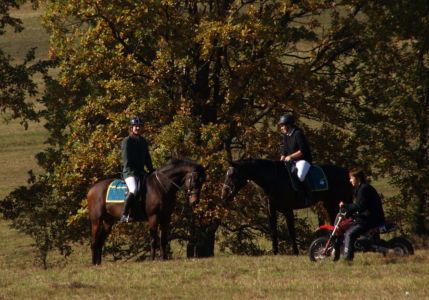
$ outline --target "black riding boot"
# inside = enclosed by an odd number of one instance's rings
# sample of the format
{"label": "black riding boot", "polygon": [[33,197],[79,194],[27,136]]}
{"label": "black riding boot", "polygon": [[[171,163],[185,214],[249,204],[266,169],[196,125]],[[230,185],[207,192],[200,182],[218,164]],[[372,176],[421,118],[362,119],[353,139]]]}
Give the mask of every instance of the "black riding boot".
{"label": "black riding boot", "polygon": [[344,256],[343,257],[344,261],[352,261],[354,257],[353,252],[354,251],[349,250],[344,252]]}
{"label": "black riding boot", "polygon": [[120,222],[129,222],[133,220],[129,217],[129,213],[130,207],[135,197],[133,193],[128,193],[128,194],[124,201],[124,205],[121,218],[120,217]]}

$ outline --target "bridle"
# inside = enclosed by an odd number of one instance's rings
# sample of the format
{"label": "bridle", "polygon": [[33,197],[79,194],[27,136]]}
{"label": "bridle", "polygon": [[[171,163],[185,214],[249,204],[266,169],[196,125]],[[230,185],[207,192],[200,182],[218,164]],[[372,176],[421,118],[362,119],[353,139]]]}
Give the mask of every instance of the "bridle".
{"label": "bridle", "polygon": [[199,175],[199,173],[195,171],[191,172],[191,176],[189,176],[189,181],[187,185],[187,190],[185,190],[166,175],[163,173],[159,171],[155,171],[155,176],[159,184],[163,189],[166,193],[168,192],[165,186],[161,181],[158,175],[160,174],[179,190],[181,190],[185,192],[188,196],[194,195],[199,193],[199,189],[196,187],[195,182]]}
{"label": "bridle", "polygon": [[223,186],[224,191],[226,189],[228,189],[230,191],[230,195],[229,193],[228,198],[229,198],[230,196],[231,198],[234,193],[235,187],[233,186],[228,185],[224,183]]}
{"label": "bridle", "polygon": [[199,186],[195,184],[198,178],[199,174],[198,172],[194,171],[192,173],[191,171],[191,176],[189,177],[188,190],[185,192],[189,195],[199,194],[199,188],[196,187]]}
{"label": "bridle", "polygon": [[[236,173],[234,173],[234,167],[230,167],[227,172],[226,175],[229,180],[229,184],[224,183],[228,180],[226,180],[223,184],[223,189],[227,189],[231,192],[229,193],[231,194],[227,195],[227,199],[234,197],[241,187],[243,185],[240,183],[244,182],[245,185],[245,183],[250,181],[251,180],[247,178],[245,173],[241,171],[236,171]],[[238,184],[238,189],[237,187]]]}

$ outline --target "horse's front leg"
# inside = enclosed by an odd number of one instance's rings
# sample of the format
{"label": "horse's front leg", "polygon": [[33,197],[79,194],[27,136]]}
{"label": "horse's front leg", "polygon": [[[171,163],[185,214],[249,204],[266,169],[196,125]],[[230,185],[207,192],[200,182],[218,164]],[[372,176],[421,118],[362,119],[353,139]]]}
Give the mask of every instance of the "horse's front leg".
{"label": "horse's front leg", "polygon": [[294,216],[292,208],[291,210],[289,210],[284,213],[286,220],[288,228],[289,234],[292,244],[293,249],[293,253],[296,255],[300,254],[299,253],[298,247],[296,241],[296,235],[294,223]]}
{"label": "horse's front leg", "polygon": [[102,249],[107,238],[111,231],[113,224],[102,220],[99,220],[91,222],[91,233],[92,237],[91,242],[92,257],[92,261],[93,265],[100,265],[102,260]]}
{"label": "horse's front leg", "polygon": [[158,232],[158,220],[157,216],[153,216],[149,218],[150,231],[150,235],[151,241],[150,240],[151,252],[151,259],[154,260],[155,260],[156,249],[157,247],[158,235],[157,230]]}
{"label": "horse's front leg", "polygon": [[269,220],[271,233],[272,243],[272,249],[274,255],[278,254],[278,241],[277,222],[277,214],[276,210],[270,207],[269,210]]}
{"label": "horse's front leg", "polygon": [[160,250],[160,255],[163,260],[167,260],[168,258],[167,251],[168,241],[168,237],[169,225],[167,224],[162,224],[160,229],[161,233]]}
{"label": "horse's front leg", "polygon": [[150,229],[150,235],[151,239],[150,243],[151,249],[151,260],[155,260],[156,250],[157,246],[157,242],[158,238],[157,231],[156,229]]}

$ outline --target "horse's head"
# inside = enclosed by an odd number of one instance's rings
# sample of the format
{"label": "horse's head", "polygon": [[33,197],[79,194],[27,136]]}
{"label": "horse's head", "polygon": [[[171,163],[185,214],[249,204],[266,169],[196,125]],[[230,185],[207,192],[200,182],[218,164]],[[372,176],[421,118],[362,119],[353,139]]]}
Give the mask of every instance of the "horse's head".
{"label": "horse's head", "polygon": [[187,173],[185,180],[185,186],[187,194],[189,197],[189,201],[191,205],[195,204],[199,202],[199,198],[203,183],[204,183],[205,179],[205,170],[202,166],[198,165],[191,171]]}
{"label": "horse's head", "polygon": [[225,180],[223,185],[221,199],[227,202],[231,201],[240,189],[247,183],[247,179],[244,175],[243,171],[240,169],[240,165],[236,163],[229,161],[231,166],[228,170],[226,174]]}

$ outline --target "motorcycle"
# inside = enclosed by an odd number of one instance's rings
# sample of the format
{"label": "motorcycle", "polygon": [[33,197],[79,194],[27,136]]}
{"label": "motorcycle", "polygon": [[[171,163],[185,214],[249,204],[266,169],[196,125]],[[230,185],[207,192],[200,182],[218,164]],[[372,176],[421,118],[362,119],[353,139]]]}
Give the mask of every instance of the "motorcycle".
{"label": "motorcycle", "polygon": [[[335,219],[334,225],[324,225],[320,226],[318,232],[324,234],[313,240],[308,250],[310,261],[318,261],[328,259],[335,261],[339,260],[341,254],[344,248],[343,243],[344,235],[347,230],[353,223],[353,218],[347,216],[347,211],[341,208]],[[355,245],[355,252],[381,252],[384,256],[391,252],[395,256],[401,257],[414,254],[414,249],[410,241],[403,237],[395,237],[387,241],[380,238],[380,235],[394,231],[398,229],[397,223],[399,219],[390,219],[382,226],[370,229],[367,233],[356,240]]]}

